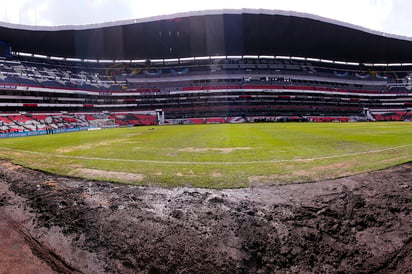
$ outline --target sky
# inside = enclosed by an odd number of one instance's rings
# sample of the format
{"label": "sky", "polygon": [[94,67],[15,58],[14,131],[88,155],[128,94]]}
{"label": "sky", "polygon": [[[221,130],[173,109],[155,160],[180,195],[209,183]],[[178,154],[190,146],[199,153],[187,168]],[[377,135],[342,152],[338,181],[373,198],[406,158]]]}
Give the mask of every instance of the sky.
{"label": "sky", "polygon": [[73,25],[91,24],[129,19],[136,19],[182,12],[217,9],[240,9],[244,8],[292,11],[313,14],[341,21],[360,26],[376,31],[404,36],[412,37],[412,0],[233,0],[206,0],[201,1],[191,0],[0,0],[1,5],[0,14],[0,21],[18,24],[42,26]]}

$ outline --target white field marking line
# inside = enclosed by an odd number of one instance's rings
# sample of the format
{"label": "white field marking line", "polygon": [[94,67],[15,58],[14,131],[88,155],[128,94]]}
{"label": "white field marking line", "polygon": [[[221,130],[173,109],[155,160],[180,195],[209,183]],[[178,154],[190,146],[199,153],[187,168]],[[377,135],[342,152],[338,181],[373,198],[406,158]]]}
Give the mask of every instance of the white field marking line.
{"label": "white field marking line", "polygon": [[197,162],[175,161],[148,160],[129,159],[109,158],[92,157],[82,156],[76,156],[64,155],[49,153],[30,151],[16,149],[4,148],[0,148],[0,150],[4,150],[16,152],[26,153],[38,155],[48,156],[52,156],[60,158],[67,158],[85,160],[117,161],[128,162],[143,163],[166,164],[181,164],[188,165],[192,164],[199,165],[234,165],[257,164],[273,163],[294,162],[301,162],[330,159],[338,158],[342,157],[346,157],[376,153],[408,147],[412,147],[412,143],[407,145],[393,147],[377,150],[337,155],[310,158],[300,159],[269,160],[259,161],[253,161],[231,162]]}

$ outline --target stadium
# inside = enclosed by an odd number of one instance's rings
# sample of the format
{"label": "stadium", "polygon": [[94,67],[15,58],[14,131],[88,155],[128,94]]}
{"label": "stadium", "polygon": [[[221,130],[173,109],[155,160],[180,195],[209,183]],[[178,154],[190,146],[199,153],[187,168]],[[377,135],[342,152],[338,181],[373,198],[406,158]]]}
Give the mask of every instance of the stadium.
{"label": "stadium", "polygon": [[[0,197],[0,213],[24,240],[20,245],[29,244],[31,252],[54,273],[217,272],[360,272],[397,273],[411,271],[411,176],[412,92],[412,39],[379,32],[313,15],[294,12],[243,9],[193,12],[90,25],[48,27],[26,26],[0,23],[0,126],[2,190]],[[30,210],[16,209],[21,198]],[[12,271],[14,266],[4,263],[2,268]],[[111,184],[106,181],[124,183],[128,185]]]}
{"label": "stadium", "polygon": [[[1,82],[2,132],[9,133],[92,126],[108,120],[109,125],[149,125],[161,123],[214,123],[256,121],[353,121],[410,120],[412,103],[411,94],[411,41],[379,34],[309,16],[245,10],[237,11],[191,13],[115,23],[66,29],[61,27],[18,29],[5,25],[1,27],[2,39]],[[278,26],[268,33],[269,26]]]}

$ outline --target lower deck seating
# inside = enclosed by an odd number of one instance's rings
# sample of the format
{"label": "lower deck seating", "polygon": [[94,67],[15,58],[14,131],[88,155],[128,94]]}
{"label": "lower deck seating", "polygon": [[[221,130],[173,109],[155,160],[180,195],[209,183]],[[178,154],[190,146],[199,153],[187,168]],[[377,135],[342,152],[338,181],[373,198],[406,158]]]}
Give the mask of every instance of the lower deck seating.
{"label": "lower deck seating", "polygon": [[157,121],[156,116],[147,114],[129,113],[118,113],[109,115],[104,113],[86,113],[88,114],[80,113],[57,113],[43,114],[38,114],[27,115],[19,114],[11,114],[9,115],[5,114],[0,117],[0,133],[29,132],[50,129],[68,128],[91,127],[93,122],[97,120],[113,120],[115,125],[122,126],[156,125]]}
{"label": "lower deck seating", "polygon": [[401,121],[408,120],[408,116],[410,120],[410,118],[412,115],[412,113],[404,112],[375,112],[377,113],[372,113],[372,115],[375,119],[377,121]]}
{"label": "lower deck seating", "polygon": [[[26,114],[2,114],[0,117],[0,133],[29,132],[50,129],[90,127],[137,126],[146,125],[158,125],[157,117],[152,114],[147,114],[127,112],[107,113],[46,113]],[[351,116],[277,116],[235,117],[212,117],[196,118],[174,119],[166,119],[165,124],[199,124],[222,123],[262,122],[300,122],[304,121],[315,122],[338,122],[361,121],[366,121],[366,117],[360,116],[355,117]],[[382,111],[377,111],[371,112],[371,117],[377,121],[412,121],[412,113],[399,111]]]}
{"label": "lower deck seating", "polygon": [[317,122],[348,122],[350,118],[348,117],[309,117],[310,121]]}
{"label": "lower deck seating", "polygon": [[147,115],[130,113],[116,113],[118,114],[111,115],[110,118],[115,120],[116,124],[120,126],[129,126],[148,125],[153,125],[157,124],[157,121],[155,116],[151,115]]}

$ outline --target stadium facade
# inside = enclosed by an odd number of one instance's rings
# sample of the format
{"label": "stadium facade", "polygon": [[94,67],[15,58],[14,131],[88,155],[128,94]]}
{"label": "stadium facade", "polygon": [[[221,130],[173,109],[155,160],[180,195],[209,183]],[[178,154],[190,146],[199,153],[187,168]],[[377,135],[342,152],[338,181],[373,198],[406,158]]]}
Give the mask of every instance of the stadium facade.
{"label": "stadium facade", "polygon": [[0,130],[4,133],[27,132],[96,126],[115,126],[166,123],[200,123],[276,121],[343,121],[412,120],[412,39],[376,32],[359,27],[311,15],[291,12],[260,10],[222,10],[178,14],[144,19],[80,26],[42,27],[13,25],[4,23],[0,25]]}

